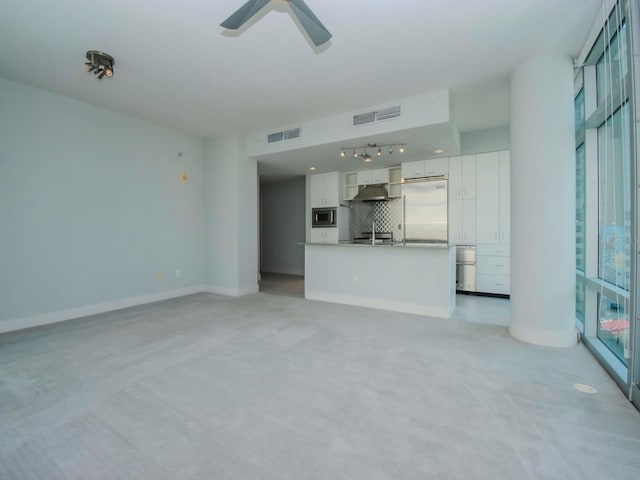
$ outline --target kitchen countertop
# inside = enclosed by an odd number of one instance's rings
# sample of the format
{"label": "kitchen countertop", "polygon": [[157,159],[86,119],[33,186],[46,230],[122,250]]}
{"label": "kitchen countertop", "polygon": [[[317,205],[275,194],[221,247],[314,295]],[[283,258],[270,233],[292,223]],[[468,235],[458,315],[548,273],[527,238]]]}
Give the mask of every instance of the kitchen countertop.
{"label": "kitchen countertop", "polygon": [[409,243],[397,242],[382,244],[370,245],[372,244],[355,243],[351,241],[342,241],[336,244],[334,243],[301,243],[302,245],[309,246],[328,246],[337,247],[341,246],[358,248],[362,247],[367,248],[375,247],[382,248],[419,248],[442,249],[447,249],[455,246],[454,244],[434,243]]}

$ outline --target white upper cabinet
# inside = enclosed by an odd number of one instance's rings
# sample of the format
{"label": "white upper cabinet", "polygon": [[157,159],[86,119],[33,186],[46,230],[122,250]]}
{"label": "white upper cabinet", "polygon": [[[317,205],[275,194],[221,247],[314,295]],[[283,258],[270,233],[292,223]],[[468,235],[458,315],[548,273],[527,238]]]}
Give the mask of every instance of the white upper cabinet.
{"label": "white upper cabinet", "polygon": [[477,244],[504,244],[510,242],[510,156],[508,151],[479,154],[476,157]]}
{"label": "white upper cabinet", "polygon": [[449,166],[448,158],[444,157],[446,158],[442,158],[427,160],[425,160],[425,176],[437,176],[444,175],[448,174],[448,164]]}
{"label": "white upper cabinet", "polygon": [[467,155],[463,156],[451,157],[448,160],[448,187],[450,199],[472,199],[476,198],[476,155]]}
{"label": "white upper cabinet", "polygon": [[384,184],[389,183],[389,169],[373,169],[375,170],[357,171],[357,179],[358,185],[380,184]]}
{"label": "white upper cabinet", "polygon": [[462,157],[462,198],[467,199],[472,199],[476,198],[476,155],[466,155]]}
{"label": "white upper cabinet", "polygon": [[401,170],[402,178],[419,178],[425,176],[425,165],[424,160],[420,160],[422,161],[405,162],[401,164]]}
{"label": "white upper cabinet", "polygon": [[462,199],[462,185],[463,181],[462,176],[462,157],[458,156],[456,157],[449,157],[449,164],[448,168],[449,172],[448,183],[448,191],[449,199]]}
{"label": "white upper cabinet", "polygon": [[325,181],[323,174],[315,174],[310,176],[310,200],[312,208],[316,208],[325,206],[325,189],[324,185]]}
{"label": "white upper cabinet", "polygon": [[408,162],[401,163],[401,169],[402,177],[406,179],[434,176],[446,175],[449,170],[449,159],[445,157],[436,159]]}
{"label": "white upper cabinet", "polygon": [[340,205],[341,189],[341,179],[342,175],[338,172],[329,172],[329,173],[310,175],[310,196],[311,208],[332,207],[336,207]]}

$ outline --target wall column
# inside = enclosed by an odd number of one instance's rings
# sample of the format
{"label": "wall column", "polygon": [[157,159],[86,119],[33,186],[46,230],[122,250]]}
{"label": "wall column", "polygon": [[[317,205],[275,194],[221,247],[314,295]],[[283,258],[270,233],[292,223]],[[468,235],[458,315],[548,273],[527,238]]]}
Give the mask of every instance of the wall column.
{"label": "wall column", "polygon": [[234,296],[256,293],[258,289],[258,184],[257,161],[247,157],[244,139],[238,134],[229,134],[207,140],[204,149],[204,193],[205,203],[204,212],[205,240],[204,249],[206,266],[205,271],[206,290],[215,293]]}
{"label": "wall column", "polygon": [[540,345],[561,347],[576,345],[575,318],[575,150],[573,68],[571,58],[557,55],[541,55],[530,59],[518,66],[511,74],[511,312],[509,331],[512,336],[523,341]]}

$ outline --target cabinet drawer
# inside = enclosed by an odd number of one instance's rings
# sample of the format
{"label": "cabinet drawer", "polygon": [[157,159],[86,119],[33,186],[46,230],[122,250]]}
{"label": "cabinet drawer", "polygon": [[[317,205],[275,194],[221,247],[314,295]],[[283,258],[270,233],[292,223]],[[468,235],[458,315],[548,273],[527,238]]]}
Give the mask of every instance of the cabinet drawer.
{"label": "cabinet drawer", "polygon": [[510,257],[490,256],[477,256],[477,272],[480,274],[510,275]]}
{"label": "cabinet drawer", "polygon": [[477,291],[484,293],[491,293],[509,295],[510,293],[510,275],[501,275],[483,274],[477,273]]}
{"label": "cabinet drawer", "polygon": [[501,256],[510,257],[510,244],[477,244],[477,256]]}

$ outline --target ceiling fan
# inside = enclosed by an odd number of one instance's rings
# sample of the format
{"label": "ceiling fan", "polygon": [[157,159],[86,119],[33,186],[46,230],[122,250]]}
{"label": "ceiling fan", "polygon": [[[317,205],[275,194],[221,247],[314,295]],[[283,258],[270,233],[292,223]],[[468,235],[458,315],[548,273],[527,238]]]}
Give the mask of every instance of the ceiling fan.
{"label": "ceiling fan", "polygon": [[[316,47],[327,42],[332,36],[331,34],[309,8],[303,0],[281,0],[288,3],[292,11]],[[225,28],[235,30],[242,26],[272,0],[249,0],[240,8],[222,23],[220,25]]]}

